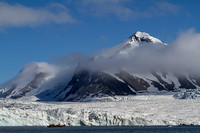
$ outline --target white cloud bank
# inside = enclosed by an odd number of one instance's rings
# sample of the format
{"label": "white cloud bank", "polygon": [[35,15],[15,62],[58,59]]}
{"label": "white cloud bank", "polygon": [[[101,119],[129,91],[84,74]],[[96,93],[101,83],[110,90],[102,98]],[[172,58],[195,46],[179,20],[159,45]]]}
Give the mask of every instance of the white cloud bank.
{"label": "white cloud bank", "polygon": [[71,16],[69,13],[67,8],[63,5],[57,3],[51,4],[45,7],[35,8],[26,6],[19,4],[9,4],[4,2],[0,2],[0,27],[20,26],[37,26],[42,24],[51,23],[61,24],[62,23],[71,23],[75,21]]}

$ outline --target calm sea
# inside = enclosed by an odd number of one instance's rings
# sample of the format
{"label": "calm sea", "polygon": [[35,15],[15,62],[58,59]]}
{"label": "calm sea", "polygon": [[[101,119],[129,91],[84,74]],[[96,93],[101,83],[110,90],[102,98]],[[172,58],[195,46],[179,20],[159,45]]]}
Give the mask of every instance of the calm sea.
{"label": "calm sea", "polygon": [[51,128],[43,127],[32,127],[25,126],[21,127],[0,127],[0,133],[133,133],[131,132],[136,133],[200,133],[200,126],[174,126],[170,127],[166,126],[147,126],[143,127],[137,126],[83,126],[75,127],[77,126],[69,127],[55,127]]}

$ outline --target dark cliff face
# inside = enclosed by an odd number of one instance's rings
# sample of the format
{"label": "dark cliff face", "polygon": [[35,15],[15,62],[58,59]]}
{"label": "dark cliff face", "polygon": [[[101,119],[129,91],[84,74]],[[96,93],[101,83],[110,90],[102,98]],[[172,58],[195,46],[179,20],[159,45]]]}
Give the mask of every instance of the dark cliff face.
{"label": "dark cliff face", "polygon": [[200,86],[200,77],[196,75],[192,74],[194,75],[190,75],[189,77],[192,81],[193,84],[199,86]]}
{"label": "dark cliff face", "polygon": [[149,83],[144,80],[143,79],[136,76],[134,76],[124,71],[120,71],[120,72],[116,74],[117,76],[132,88],[136,91],[144,91],[144,90],[146,91],[148,87],[150,87]]}
{"label": "dark cliff face", "polygon": [[[75,101],[80,100],[90,95],[92,97],[114,96],[117,95],[135,95],[136,93],[132,91],[128,85],[126,83],[122,82],[111,76],[110,75],[103,72],[94,72],[82,71],[78,73],[74,75],[74,76],[65,89],[66,89],[70,87],[72,88],[65,94],[63,98],[62,98],[58,100],[65,101]],[[61,91],[60,94],[56,95],[59,97],[59,95],[63,93],[65,91]],[[75,95],[73,97],[69,96],[71,95]]]}
{"label": "dark cliff face", "polygon": [[196,85],[195,87],[194,83],[192,83],[193,81],[194,80],[190,77],[187,78],[185,75],[181,74],[176,74],[177,77],[179,82],[181,85],[180,84],[179,88],[192,89],[196,89]]}
{"label": "dark cliff face", "polygon": [[67,86],[63,90],[59,92],[55,98],[60,101],[80,101],[86,98],[101,97],[112,96],[116,96],[135,95],[136,93],[147,92],[149,87],[152,86],[158,90],[161,91],[163,90],[168,91],[178,91],[176,90],[180,88],[189,89],[195,89],[196,87],[197,86],[194,86],[199,84],[199,78],[196,76],[191,76],[188,78],[184,75],[175,75],[174,73],[174,78],[177,78],[177,82],[178,80],[180,85],[178,88],[175,85],[174,81],[166,82],[167,77],[168,73],[161,73],[161,75],[155,72],[151,72],[152,76],[154,76],[154,81],[153,79],[141,78],[125,71],[120,71],[116,73],[116,77],[114,77],[104,72],[92,72],[85,70],[78,71],[77,69],[72,79]]}
{"label": "dark cliff face", "polygon": [[[154,81],[153,82],[152,84],[155,85],[153,86],[158,88],[158,90],[164,90],[171,91],[176,90],[175,85],[173,81],[170,82],[172,83],[168,83],[163,80],[160,75],[159,76],[156,72],[152,72],[153,75],[157,78],[158,82]],[[165,75],[164,77],[166,78],[165,72],[164,74],[163,72],[162,75]]]}

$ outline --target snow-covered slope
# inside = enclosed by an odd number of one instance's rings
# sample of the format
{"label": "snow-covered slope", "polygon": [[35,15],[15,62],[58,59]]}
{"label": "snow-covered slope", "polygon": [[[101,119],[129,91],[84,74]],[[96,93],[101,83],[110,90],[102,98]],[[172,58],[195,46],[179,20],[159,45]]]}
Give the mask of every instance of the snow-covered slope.
{"label": "snow-covered slope", "polygon": [[[25,66],[19,73],[15,78],[7,82],[0,91],[1,94],[9,98],[18,98],[22,97],[27,93],[32,91],[33,90],[38,88],[47,81],[55,77],[56,69],[54,66],[49,65],[46,63],[39,62],[41,63],[33,62],[35,63],[30,63]],[[39,91],[38,89],[37,91]],[[5,92],[7,93],[4,93]]]}
{"label": "snow-covered slope", "polygon": [[70,73],[74,73],[72,72],[67,71],[67,68],[64,69],[55,65],[51,65],[44,62],[33,62],[28,64],[20,71],[18,75],[11,80],[2,85],[2,87],[0,90],[0,97],[4,97],[8,98],[30,100],[30,101],[41,100],[53,100],[52,97],[57,94],[54,94],[61,89],[63,89],[68,82],[68,80],[66,77],[59,73],[64,71],[69,73],[64,74],[69,76]]}

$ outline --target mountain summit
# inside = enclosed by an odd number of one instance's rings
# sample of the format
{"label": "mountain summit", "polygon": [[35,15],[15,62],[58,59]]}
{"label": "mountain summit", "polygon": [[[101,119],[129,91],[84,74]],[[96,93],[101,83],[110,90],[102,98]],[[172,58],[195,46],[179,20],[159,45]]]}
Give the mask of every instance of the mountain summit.
{"label": "mountain summit", "polygon": [[163,43],[164,44],[162,41],[154,37],[153,37],[147,33],[138,31],[137,32],[133,34],[133,35],[128,38],[130,38],[130,42],[136,42],[134,41],[141,42],[148,42],[157,43],[161,43],[162,44]]}
{"label": "mountain summit", "polygon": [[167,44],[156,38],[151,36],[150,34],[143,32],[138,31],[136,32],[131,36],[123,41],[119,44],[112,48],[105,50],[99,54],[95,57],[93,58],[98,58],[104,56],[102,57],[110,58],[117,55],[123,55],[121,56],[127,55],[131,52],[136,48],[140,46],[141,45],[149,44],[150,45],[155,45],[166,46]]}

